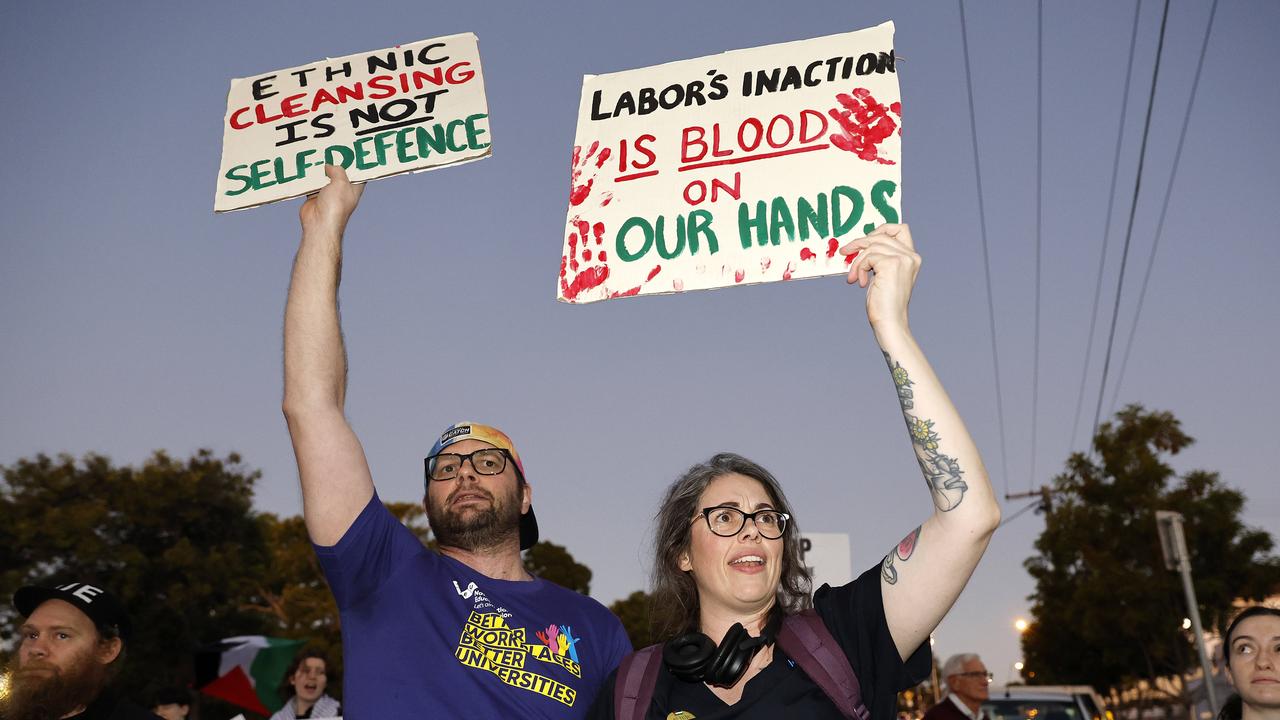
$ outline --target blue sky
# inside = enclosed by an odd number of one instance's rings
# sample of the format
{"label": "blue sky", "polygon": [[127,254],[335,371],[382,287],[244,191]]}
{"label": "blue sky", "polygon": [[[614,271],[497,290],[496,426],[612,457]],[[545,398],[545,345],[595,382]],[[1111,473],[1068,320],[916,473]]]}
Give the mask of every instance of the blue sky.
{"label": "blue sky", "polygon": [[[1160,3],[1143,3],[1104,292],[1080,425],[1074,429],[1134,5],[1129,2],[1046,3],[1040,377],[1034,463],[1031,452],[1035,252],[1036,4],[1004,0],[966,6],[989,233],[1005,427],[1002,459],[957,8],[954,3],[818,2],[481,3],[462,6],[423,2],[9,3],[0,9],[0,70],[7,108],[0,179],[0,465],[40,452],[104,453],[121,463],[138,463],[154,449],[236,451],[262,472],[257,507],[286,515],[301,511],[295,467],[281,414],[280,326],[289,269],[298,238],[297,200],[215,217],[212,204],[229,79],[460,31],[479,36],[491,117],[493,157],[461,167],[371,184],[349,229],[342,301],[350,359],[349,411],[384,499],[417,499],[422,458],[436,432],[458,418],[491,422],[509,431],[524,457],[544,533],[594,570],[593,593],[605,603],[644,587],[651,517],[663,487],[686,467],[723,448],[751,456],[781,477],[806,531],[850,533],[855,571],[872,565],[931,510],[903,428],[891,383],[866,323],[861,291],[835,278],[567,307],[554,301],[580,77],[894,22],[903,104],[903,209],[925,261],[911,309],[913,329],[968,422],[1001,494],[1045,483],[1084,440],[1092,413],[1160,19]],[[1174,465],[1215,470],[1248,495],[1247,523],[1280,529],[1280,504],[1268,451],[1275,445],[1277,310],[1280,144],[1274,133],[1280,98],[1268,74],[1280,64],[1280,6],[1268,0],[1221,3],[1139,325],[1116,401],[1172,410],[1198,440]],[[1116,379],[1195,69],[1209,3],[1173,2],[1111,373]],[[1012,619],[1026,612],[1031,583],[1022,566],[1042,521],[1030,512],[1001,529],[964,595],[938,631],[938,654],[977,649],[1003,682],[1019,654]],[[503,328],[501,347],[480,346],[464,329],[489,322]]]}

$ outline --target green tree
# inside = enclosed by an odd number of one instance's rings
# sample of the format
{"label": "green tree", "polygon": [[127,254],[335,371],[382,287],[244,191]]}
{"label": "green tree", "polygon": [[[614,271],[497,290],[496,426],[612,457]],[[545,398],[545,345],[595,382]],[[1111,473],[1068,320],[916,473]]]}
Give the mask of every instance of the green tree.
{"label": "green tree", "polygon": [[532,574],[584,595],[589,594],[592,571],[586,566],[577,562],[564,546],[545,541],[541,541],[536,543],[524,553],[524,566]]}
{"label": "green tree", "polygon": [[[236,453],[220,459],[203,449],[184,461],[158,451],[138,468],[114,466],[104,455],[88,454],[78,461],[67,454],[52,458],[42,454],[1,469],[0,504],[0,597],[8,599],[19,586],[81,579],[99,582],[119,596],[128,608],[135,628],[120,683],[125,691],[140,699],[143,687],[156,682],[184,683],[191,679],[193,649],[202,643],[231,635],[263,633],[267,628],[262,616],[247,607],[261,602],[256,585],[271,563],[262,526],[251,510],[253,486],[260,474],[243,466]],[[0,623],[13,628],[17,615],[7,600],[0,604]]]}
{"label": "green tree", "polygon": [[608,607],[619,618],[632,644],[633,648],[640,649],[656,643],[660,640],[654,632],[651,620],[651,597],[643,591],[635,591],[625,598],[617,600]]}
{"label": "green tree", "polygon": [[1068,459],[1065,471],[1054,479],[1051,506],[1045,509],[1045,529],[1034,545],[1038,553],[1024,563],[1037,585],[1032,597],[1034,621],[1022,637],[1026,678],[1038,683],[1087,683],[1104,692],[1140,679],[1179,675],[1197,662],[1192,639],[1179,628],[1187,610],[1179,576],[1164,567],[1155,520],[1157,509],[1183,513],[1197,599],[1206,627],[1223,626],[1235,598],[1262,598],[1280,585],[1280,560],[1270,554],[1274,542],[1266,532],[1244,526],[1239,516],[1245,497],[1222,482],[1217,473],[1197,469],[1179,477],[1165,461],[1193,442],[1170,412],[1150,411],[1133,404],[1100,428],[1094,440],[1096,459],[1077,452]]}

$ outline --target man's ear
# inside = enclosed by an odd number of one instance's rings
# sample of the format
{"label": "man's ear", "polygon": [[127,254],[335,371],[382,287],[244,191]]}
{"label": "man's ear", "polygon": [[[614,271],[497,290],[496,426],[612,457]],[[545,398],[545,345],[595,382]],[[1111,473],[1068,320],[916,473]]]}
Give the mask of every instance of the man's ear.
{"label": "man's ear", "polygon": [[123,648],[123,641],[118,637],[114,637],[99,643],[96,654],[96,658],[99,663],[103,665],[107,665],[113,662],[120,654]]}
{"label": "man's ear", "polygon": [[525,514],[531,509],[532,495],[531,485],[526,481],[522,483],[522,500],[521,515]]}

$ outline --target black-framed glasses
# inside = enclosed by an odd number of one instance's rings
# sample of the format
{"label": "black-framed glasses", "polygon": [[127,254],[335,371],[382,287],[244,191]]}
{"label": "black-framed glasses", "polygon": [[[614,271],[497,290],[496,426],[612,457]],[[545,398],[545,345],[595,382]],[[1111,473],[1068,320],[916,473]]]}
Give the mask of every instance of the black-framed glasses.
{"label": "black-framed glasses", "polygon": [[773,509],[764,509],[749,513],[730,506],[716,506],[702,509],[696,517],[703,517],[712,533],[724,537],[732,537],[740,532],[748,519],[752,520],[757,530],[762,537],[769,539],[777,539],[783,536],[790,515]]}
{"label": "black-framed glasses", "polygon": [[470,461],[477,474],[484,475],[498,475],[506,468],[508,457],[507,451],[499,448],[483,448],[467,454],[449,453],[442,452],[425,458],[425,475],[428,480],[446,481],[457,478],[464,461]]}
{"label": "black-framed glasses", "polygon": [[959,676],[970,678],[981,678],[990,684],[994,679],[994,673],[990,671],[969,671],[967,672],[954,673]]}

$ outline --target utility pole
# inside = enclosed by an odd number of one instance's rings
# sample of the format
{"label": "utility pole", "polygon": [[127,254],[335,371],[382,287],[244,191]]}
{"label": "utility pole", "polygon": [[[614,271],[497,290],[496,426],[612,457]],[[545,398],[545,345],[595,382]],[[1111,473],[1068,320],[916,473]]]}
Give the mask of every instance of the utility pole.
{"label": "utility pole", "polygon": [[1183,516],[1179,513],[1171,511],[1157,511],[1156,516],[1163,557],[1167,569],[1180,571],[1191,621],[1203,672],[1203,682],[1211,712],[1215,717],[1219,710],[1209,661],[1204,642],[1204,635],[1191,576],[1191,572],[1183,527]]}

